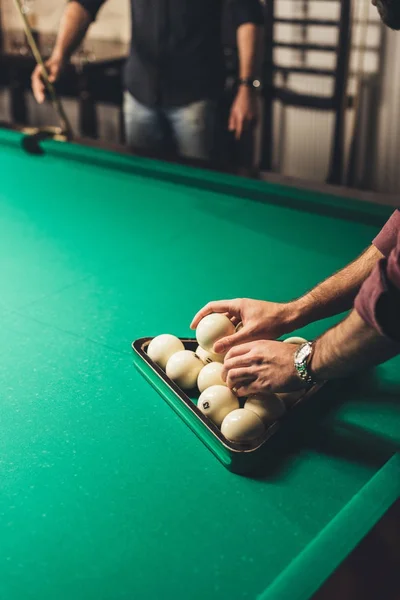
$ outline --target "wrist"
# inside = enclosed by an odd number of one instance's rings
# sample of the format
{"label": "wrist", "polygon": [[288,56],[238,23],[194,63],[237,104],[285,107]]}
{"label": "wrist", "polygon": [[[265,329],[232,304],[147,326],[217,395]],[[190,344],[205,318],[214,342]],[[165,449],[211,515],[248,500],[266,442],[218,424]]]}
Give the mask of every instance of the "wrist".
{"label": "wrist", "polygon": [[308,365],[310,373],[314,380],[317,382],[325,381],[327,378],[327,373],[324,373],[321,363],[319,359],[320,349],[320,337],[313,341],[313,351],[310,357]]}
{"label": "wrist", "polygon": [[308,319],[307,314],[306,307],[302,299],[298,299],[288,303],[284,305],[284,321],[286,332],[289,333],[297,329],[299,329],[309,324],[310,320]]}
{"label": "wrist", "polygon": [[247,76],[240,76],[237,81],[238,86],[238,90],[247,90],[247,92],[253,92],[259,88],[261,84],[259,80],[254,78],[255,77]]}
{"label": "wrist", "polygon": [[57,63],[61,65],[62,64],[67,61],[66,53],[60,48],[55,47],[50,57],[50,60]]}

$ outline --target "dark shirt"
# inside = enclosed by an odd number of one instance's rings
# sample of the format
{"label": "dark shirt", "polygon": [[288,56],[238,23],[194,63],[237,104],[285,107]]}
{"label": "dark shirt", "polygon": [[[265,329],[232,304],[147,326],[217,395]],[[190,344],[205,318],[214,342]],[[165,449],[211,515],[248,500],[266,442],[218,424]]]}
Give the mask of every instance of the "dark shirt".
{"label": "dark shirt", "polygon": [[380,260],[364,283],[355,301],[355,308],[363,319],[383,335],[392,341],[400,343],[400,210],[398,209],[393,214],[376,238],[373,240],[373,244],[382,252],[384,258]]}
{"label": "dark shirt", "polygon": [[[130,53],[125,69],[125,85],[129,92],[140,102],[148,106],[181,106],[204,99],[216,99],[221,91],[223,82],[223,53],[221,39],[222,14],[225,0],[131,0],[132,28]],[[229,7],[236,27],[249,22],[262,25],[263,14],[259,0],[229,0]],[[94,19],[105,0],[78,0]]]}

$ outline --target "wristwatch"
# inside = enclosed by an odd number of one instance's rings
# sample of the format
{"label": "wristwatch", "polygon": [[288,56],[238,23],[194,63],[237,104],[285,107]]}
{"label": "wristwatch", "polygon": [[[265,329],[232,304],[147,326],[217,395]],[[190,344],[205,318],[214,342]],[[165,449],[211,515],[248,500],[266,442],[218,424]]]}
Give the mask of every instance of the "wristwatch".
{"label": "wristwatch", "polygon": [[259,89],[261,85],[261,83],[258,79],[248,78],[239,78],[238,81],[238,85],[241,86],[245,86],[254,89]]}
{"label": "wristwatch", "polygon": [[311,373],[309,366],[310,359],[312,355],[313,351],[313,342],[307,342],[302,344],[301,344],[294,354],[294,366],[298,375],[302,381],[310,385],[314,385],[317,383],[314,379]]}

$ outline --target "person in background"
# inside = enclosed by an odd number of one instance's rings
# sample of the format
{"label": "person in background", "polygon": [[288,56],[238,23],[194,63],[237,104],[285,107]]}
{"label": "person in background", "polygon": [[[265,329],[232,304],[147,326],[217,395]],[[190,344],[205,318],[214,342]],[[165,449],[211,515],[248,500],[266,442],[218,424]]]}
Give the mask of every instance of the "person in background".
{"label": "person in background", "polygon": [[[221,35],[223,0],[131,0],[132,27],[130,52],[125,69],[125,81],[124,112],[127,143],[132,147],[148,150],[158,150],[164,147],[167,140],[171,139],[180,156],[209,160],[212,156],[215,139],[218,99],[224,86],[224,61]],[[255,118],[255,102],[253,85],[255,56],[263,13],[259,0],[228,0],[236,27],[239,58],[238,90],[231,109],[229,127],[239,140],[243,131]],[[65,8],[54,49],[47,65],[51,80],[56,81],[69,58],[83,40],[88,29],[105,0],[71,0]],[[41,104],[45,98],[45,89],[41,74],[41,69],[38,65],[32,75],[32,87],[35,98]]]}

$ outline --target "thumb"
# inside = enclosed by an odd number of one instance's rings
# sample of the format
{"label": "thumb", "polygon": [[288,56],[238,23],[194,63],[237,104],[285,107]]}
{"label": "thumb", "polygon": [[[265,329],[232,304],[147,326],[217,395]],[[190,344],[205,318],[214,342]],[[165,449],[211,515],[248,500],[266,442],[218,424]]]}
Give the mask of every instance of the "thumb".
{"label": "thumb", "polygon": [[59,68],[57,64],[51,63],[52,64],[48,65],[49,80],[53,83],[57,79]]}
{"label": "thumb", "polygon": [[230,336],[224,337],[217,341],[214,345],[213,352],[220,354],[224,354],[229,351],[232,347],[249,341],[251,335],[247,332],[245,326],[237,332]]}

